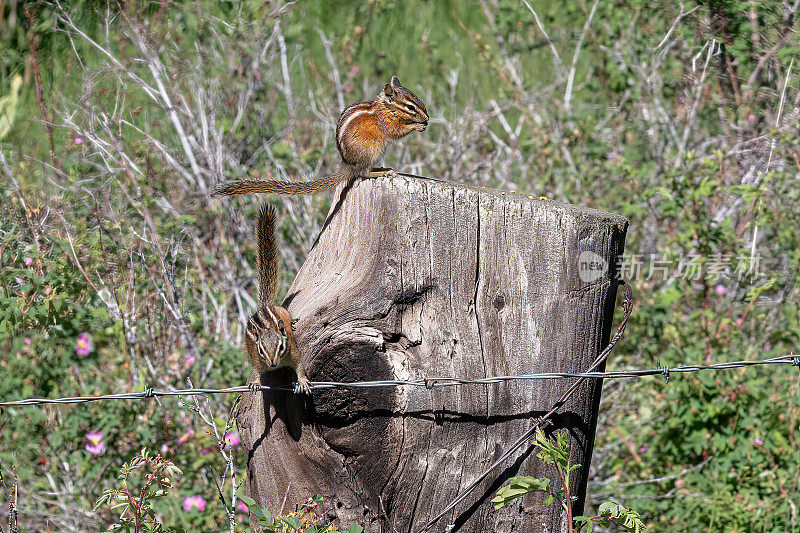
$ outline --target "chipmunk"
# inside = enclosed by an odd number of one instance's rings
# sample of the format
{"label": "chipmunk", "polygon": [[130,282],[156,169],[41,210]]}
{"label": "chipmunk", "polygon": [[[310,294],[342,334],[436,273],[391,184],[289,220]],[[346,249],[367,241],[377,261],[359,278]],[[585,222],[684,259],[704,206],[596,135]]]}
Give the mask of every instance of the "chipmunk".
{"label": "chipmunk", "polygon": [[382,154],[389,142],[400,139],[413,131],[425,131],[429,118],[425,105],[413,92],[402,86],[398,78],[394,75],[373,101],[353,104],[343,111],[336,128],[336,145],[342,160],[338,173],[307,182],[293,182],[274,180],[240,180],[215,186],[210,193],[214,196],[223,196],[247,193],[262,193],[284,195],[300,195],[316,193],[336,186],[339,182],[359,177],[375,177],[394,174],[393,170],[370,171],[373,165]]}
{"label": "chipmunk", "polygon": [[259,211],[255,222],[258,252],[259,310],[249,318],[245,333],[245,346],[250,359],[251,371],[247,381],[253,387],[260,383],[261,376],[264,372],[287,366],[295,369],[298,379],[295,392],[311,393],[301,356],[293,332],[291,315],[284,307],[273,304],[277,295],[281,277],[280,260],[275,233],[276,219],[275,208],[264,202]]}

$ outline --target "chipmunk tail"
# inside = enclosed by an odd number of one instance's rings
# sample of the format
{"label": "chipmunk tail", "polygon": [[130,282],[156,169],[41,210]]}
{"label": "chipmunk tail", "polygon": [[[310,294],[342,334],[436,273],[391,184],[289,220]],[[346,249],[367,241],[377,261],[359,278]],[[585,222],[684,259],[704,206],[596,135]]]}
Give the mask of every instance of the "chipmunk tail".
{"label": "chipmunk tail", "polygon": [[312,194],[332,188],[345,178],[340,174],[335,174],[307,182],[298,182],[275,180],[237,180],[215,186],[210,192],[210,196],[226,196],[251,193],[282,195],[301,195]]}

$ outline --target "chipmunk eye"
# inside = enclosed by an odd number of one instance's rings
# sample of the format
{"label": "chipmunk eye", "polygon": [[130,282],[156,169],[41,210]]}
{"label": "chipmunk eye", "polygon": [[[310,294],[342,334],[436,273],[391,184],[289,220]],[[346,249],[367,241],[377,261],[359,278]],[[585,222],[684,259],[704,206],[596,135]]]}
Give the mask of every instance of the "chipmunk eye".
{"label": "chipmunk eye", "polygon": [[412,112],[416,112],[416,108],[412,105],[410,104],[406,104],[406,106],[405,106],[408,110]]}

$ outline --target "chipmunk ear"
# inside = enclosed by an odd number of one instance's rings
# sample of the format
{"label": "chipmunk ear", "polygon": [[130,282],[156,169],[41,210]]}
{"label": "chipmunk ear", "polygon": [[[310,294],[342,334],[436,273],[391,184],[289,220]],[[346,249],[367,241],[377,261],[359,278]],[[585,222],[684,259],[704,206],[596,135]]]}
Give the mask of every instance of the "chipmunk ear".
{"label": "chipmunk ear", "polygon": [[386,83],[383,92],[386,97],[391,102],[394,98],[394,87],[388,83]]}
{"label": "chipmunk ear", "polygon": [[402,86],[400,81],[397,76],[392,76],[391,81],[391,85],[394,87],[400,87]]}

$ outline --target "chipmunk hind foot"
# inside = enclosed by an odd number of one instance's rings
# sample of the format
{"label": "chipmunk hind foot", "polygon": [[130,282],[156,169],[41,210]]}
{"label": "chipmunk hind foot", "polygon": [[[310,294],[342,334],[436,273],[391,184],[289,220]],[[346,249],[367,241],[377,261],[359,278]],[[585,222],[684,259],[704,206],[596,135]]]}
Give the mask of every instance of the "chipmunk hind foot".
{"label": "chipmunk hind foot", "polygon": [[378,177],[397,178],[398,174],[394,169],[390,168],[373,168],[367,173],[365,177],[374,178]]}

